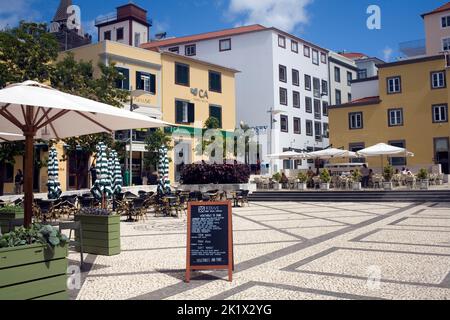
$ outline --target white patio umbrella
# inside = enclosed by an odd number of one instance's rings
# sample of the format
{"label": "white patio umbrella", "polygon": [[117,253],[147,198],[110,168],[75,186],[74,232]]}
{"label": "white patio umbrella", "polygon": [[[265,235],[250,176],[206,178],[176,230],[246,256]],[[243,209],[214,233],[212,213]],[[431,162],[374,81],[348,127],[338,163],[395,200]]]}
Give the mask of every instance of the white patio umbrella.
{"label": "white patio umbrella", "polygon": [[12,134],[8,133],[0,132],[0,143],[5,142],[13,142],[18,141],[25,140],[25,137],[21,134]]}
{"label": "white patio umbrella", "polygon": [[359,151],[356,153],[360,156],[365,157],[380,157],[381,163],[381,172],[383,172],[383,156],[393,156],[414,157],[414,153],[410,152],[403,148],[392,146],[384,143],[380,143],[375,145]]}
{"label": "white patio umbrella", "polygon": [[25,199],[24,203],[25,211],[25,225],[30,226],[32,217],[33,187],[33,146],[34,139],[57,139],[103,132],[112,132],[118,130],[126,130],[140,128],[151,128],[162,127],[170,125],[162,121],[91,100],[62,92],[34,81],[25,81],[25,82],[8,86],[0,91],[0,131],[25,136],[25,159],[24,185]]}
{"label": "white patio umbrella", "polygon": [[329,148],[329,149],[322,150],[308,153],[309,158],[328,160],[328,159],[339,158],[356,158],[357,156],[356,152],[351,152],[351,151],[333,148]]}

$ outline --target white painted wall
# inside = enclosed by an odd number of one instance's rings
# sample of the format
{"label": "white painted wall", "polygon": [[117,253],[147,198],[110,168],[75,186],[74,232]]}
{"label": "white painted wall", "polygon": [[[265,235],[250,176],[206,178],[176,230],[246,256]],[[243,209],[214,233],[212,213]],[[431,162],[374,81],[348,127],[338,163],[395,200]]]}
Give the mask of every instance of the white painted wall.
{"label": "white painted wall", "polygon": [[369,58],[368,59],[356,60],[356,64],[359,70],[360,69],[366,69],[367,71],[367,76],[368,78],[377,76],[378,74],[378,69],[376,65],[378,62]]}
{"label": "white painted wall", "polygon": [[[100,37],[99,42],[103,41],[105,40],[104,36],[104,32],[111,31],[111,41],[113,41],[128,45],[129,43],[129,21],[124,21],[101,27],[100,28]],[[117,40],[117,29],[121,28],[122,26],[124,29],[124,36],[123,40]]]}
{"label": "white painted wall", "polygon": [[[336,105],[336,89],[341,91],[341,100],[342,104],[350,102],[348,98],[348,94],[352,94],[352,101],[354,98],[352,92],[352,86],[348,84],[348,79],[347,72],[351,72],[353,80],[357,79],[357,72],[350,68],[343,66],[342,64],[336,63],[330,60],[330,70],[331,98],[331,105]],[[334,52],[330,52],[330,57],[339,61],[345,64],[353,66],[354,68],[358,68],[357,67],[354,61],[344,57]],[[341,78],[340,83],[335,81],[335,67],[340,68]]]}
{"label": "white painted wall", "polygon": [[132,37],[132,46],[136,46],[135,45],[136,32],[140,34],[140,44],[148,42],[148,34],[149,30],[147,27],[147,26],[141,24],[141,23],[134,21],[132,23],[132,32],[133,30]]}
{"label": "white painted wall", "polygon": [[356,100],[364,98],[369,97],[379,96],[379,82],[378,78],[373,80],[367,81],[356,82],[352,84],[352,90],[353,100]]}

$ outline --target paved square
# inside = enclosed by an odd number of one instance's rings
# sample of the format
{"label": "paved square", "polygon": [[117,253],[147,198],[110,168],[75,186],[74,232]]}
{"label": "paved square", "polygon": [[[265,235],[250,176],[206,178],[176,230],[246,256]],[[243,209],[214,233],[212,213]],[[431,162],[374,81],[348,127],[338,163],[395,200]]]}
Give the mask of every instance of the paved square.
{"label": "paved square", "polygon": [[[416,204],[404,203],[262,203],[251,203],[249,207],[233,209],[235,256],[235,270],[233,283],[226,282],[226,272],[194,272],[191,283],[184,284],[186,232],[186,217],[179,219],[150,217],[145,222],[133,223],[122,222],[122,253],[114,257],[87,255],[87,270],[82,273],[82,289],[70,291],[72,299],[250,299],[260,300],[271,299],[450,299],[450,205],[431,203]],[[72,251],[69,256],[70,264],[77,264],[80,256]]]}

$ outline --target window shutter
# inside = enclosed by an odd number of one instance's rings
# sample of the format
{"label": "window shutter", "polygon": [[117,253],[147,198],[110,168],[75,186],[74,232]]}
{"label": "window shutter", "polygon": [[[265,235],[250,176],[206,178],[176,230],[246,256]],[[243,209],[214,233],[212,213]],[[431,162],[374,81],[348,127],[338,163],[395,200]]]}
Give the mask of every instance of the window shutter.
{"label": "window shutter", "polygon": [[175,109],[176,117],[176,123],[183,123],[183,102],[180,101],[176,101],[176,107],[175,105],[176,111]]}
{"label": "window shutter", "polygon": [[156,76],[154,74],[150,74],[150,91],[151,93],[156,94]]}
{"label": "window shutter", "polygon": [[143,82],[141,77],[142,73],[140,72],[136,72],[136,90],[143,90],[144,88]]}
{"label": "window shutter", "polygon": [[195,105],[193,103],[189,103],[188,106],[188,122],[190,123],[194,123],[195,121]]}

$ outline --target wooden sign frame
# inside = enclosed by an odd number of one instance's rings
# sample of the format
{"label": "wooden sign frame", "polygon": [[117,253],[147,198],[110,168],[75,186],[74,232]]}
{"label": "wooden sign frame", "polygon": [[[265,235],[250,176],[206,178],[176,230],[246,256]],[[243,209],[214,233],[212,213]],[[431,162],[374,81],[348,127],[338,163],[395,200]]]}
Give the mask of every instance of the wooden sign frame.
{"label": "wooden sign frame", "polygon": [[[233,273],[234,269],[234,253],[233,246],[232,213],[232,205],[231,201],[221,201],[217,202],[188,202],[187,227],[187,247],[186,260],[186,282],[189,283],[190,281],[191,271],[198,270],[228,270],[228,274],[229,282],[232,282]],[[216,266],[191,266],[191,247],[190,249],[191,241],[191,210],[192,206],[224,206],[224,205],[228,206],[228,265]]]}

